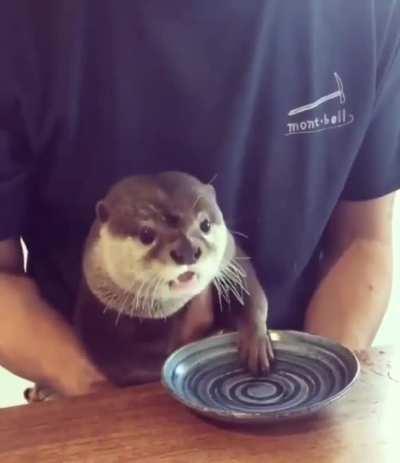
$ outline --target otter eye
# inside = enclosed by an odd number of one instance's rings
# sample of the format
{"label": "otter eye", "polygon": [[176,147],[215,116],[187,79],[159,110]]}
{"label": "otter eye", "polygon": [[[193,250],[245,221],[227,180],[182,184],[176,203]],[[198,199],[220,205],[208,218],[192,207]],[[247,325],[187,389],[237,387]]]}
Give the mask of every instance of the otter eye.
{"label": "otter eye", "polygon": [[211,224],[209,220],[207,219],[206,219],[202,221],[200,225],[200,228],[202,232],[208,234],[211,228]]}
{"label": "otter eye", "polygon": [[140,230],[139,237],[141,241],[144,245],[149,245],[153,243],[156,237],[156,233],[155,232],[152,228],[148,227],[144,227]]}

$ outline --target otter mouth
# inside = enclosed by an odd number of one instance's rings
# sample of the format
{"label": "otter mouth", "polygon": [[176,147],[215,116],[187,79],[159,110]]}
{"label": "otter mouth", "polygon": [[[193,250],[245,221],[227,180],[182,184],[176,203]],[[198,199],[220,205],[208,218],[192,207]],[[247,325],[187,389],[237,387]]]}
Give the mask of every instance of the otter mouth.
{"label": "otter mouth", "polygon": [[192,290],[196,288],[198,281],[198,277],[196,273],[192,271],[187,271],[180,274],[176,279],[169,281],[169,286],[171,290],[179,292],[187,292]]}

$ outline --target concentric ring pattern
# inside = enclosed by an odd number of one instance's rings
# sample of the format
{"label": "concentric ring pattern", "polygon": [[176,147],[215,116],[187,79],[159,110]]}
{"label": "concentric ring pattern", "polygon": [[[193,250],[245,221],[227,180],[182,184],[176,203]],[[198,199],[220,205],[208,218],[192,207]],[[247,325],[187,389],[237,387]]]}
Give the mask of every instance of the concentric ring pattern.
{"label": "concentric ring pattern", "polygon": [[276,357],[272,372],[266,377],[253,377],[239,364],[236,340],[236,333],[218,336],[189,345],[173,354],[167,361],[163,371],[163,382],[172,394],[183,403],[201,413],[222,419],[249,421],[260,421],[295,415],[303,415],[315,410],[341,396],[352,383],[358,374],[359,366],[357,360],[350,351],[327,340],[302,333],[286,332],[273,332],[272,336]]}

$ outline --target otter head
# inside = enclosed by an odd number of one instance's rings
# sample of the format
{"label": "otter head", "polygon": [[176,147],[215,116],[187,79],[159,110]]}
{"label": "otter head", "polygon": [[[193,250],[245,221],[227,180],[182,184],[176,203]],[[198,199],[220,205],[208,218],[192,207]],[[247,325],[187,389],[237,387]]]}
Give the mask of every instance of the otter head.
{"label": "otter head", "polygon": [[[191,298],[205,289],[217,275],[226,255],[229,244],[229,235],[216,199],[214,188],[186,174],[175,172],[168,172],[157,175],[129,177],[117,183],[97,205],[97,236],[91,247],[91,264],[86,266],[86,274],[89,285],[95,294],[108,306],[140,317],[159,318],[171,315],[185,305]],[[102,274],[101,288],[97,284],[100,278],[93,278],[93,266]]]}

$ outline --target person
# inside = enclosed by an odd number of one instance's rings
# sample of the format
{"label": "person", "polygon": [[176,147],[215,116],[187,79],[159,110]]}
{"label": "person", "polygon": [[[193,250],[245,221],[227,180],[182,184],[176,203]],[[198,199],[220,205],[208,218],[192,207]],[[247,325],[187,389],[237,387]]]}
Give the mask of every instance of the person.
{"label": "person", "polygon": [[[301,0],[213,0],[59,1],[3,1],[0,8],[0,321],[0,364],[21,376],[50,385],[64,395],[85,394],[106,383],[101,373],[92,365],[69,323],[79,280],[81,247],[94,215],[94,205],[113,182],[127,175],[168,170],[186,171],[206,182],[212,180],[229,227],[249,237],[240,241],[253,262],[269,300],[269,328],[303,330],[333,339],[357,350],[370,345],[382,321],[390,293],[392,273],[391,218],[394,193],[400,185],[400,5],[397,0]],[[22,237],[29,252],[28,267],[24,270],[20,241]]]}

